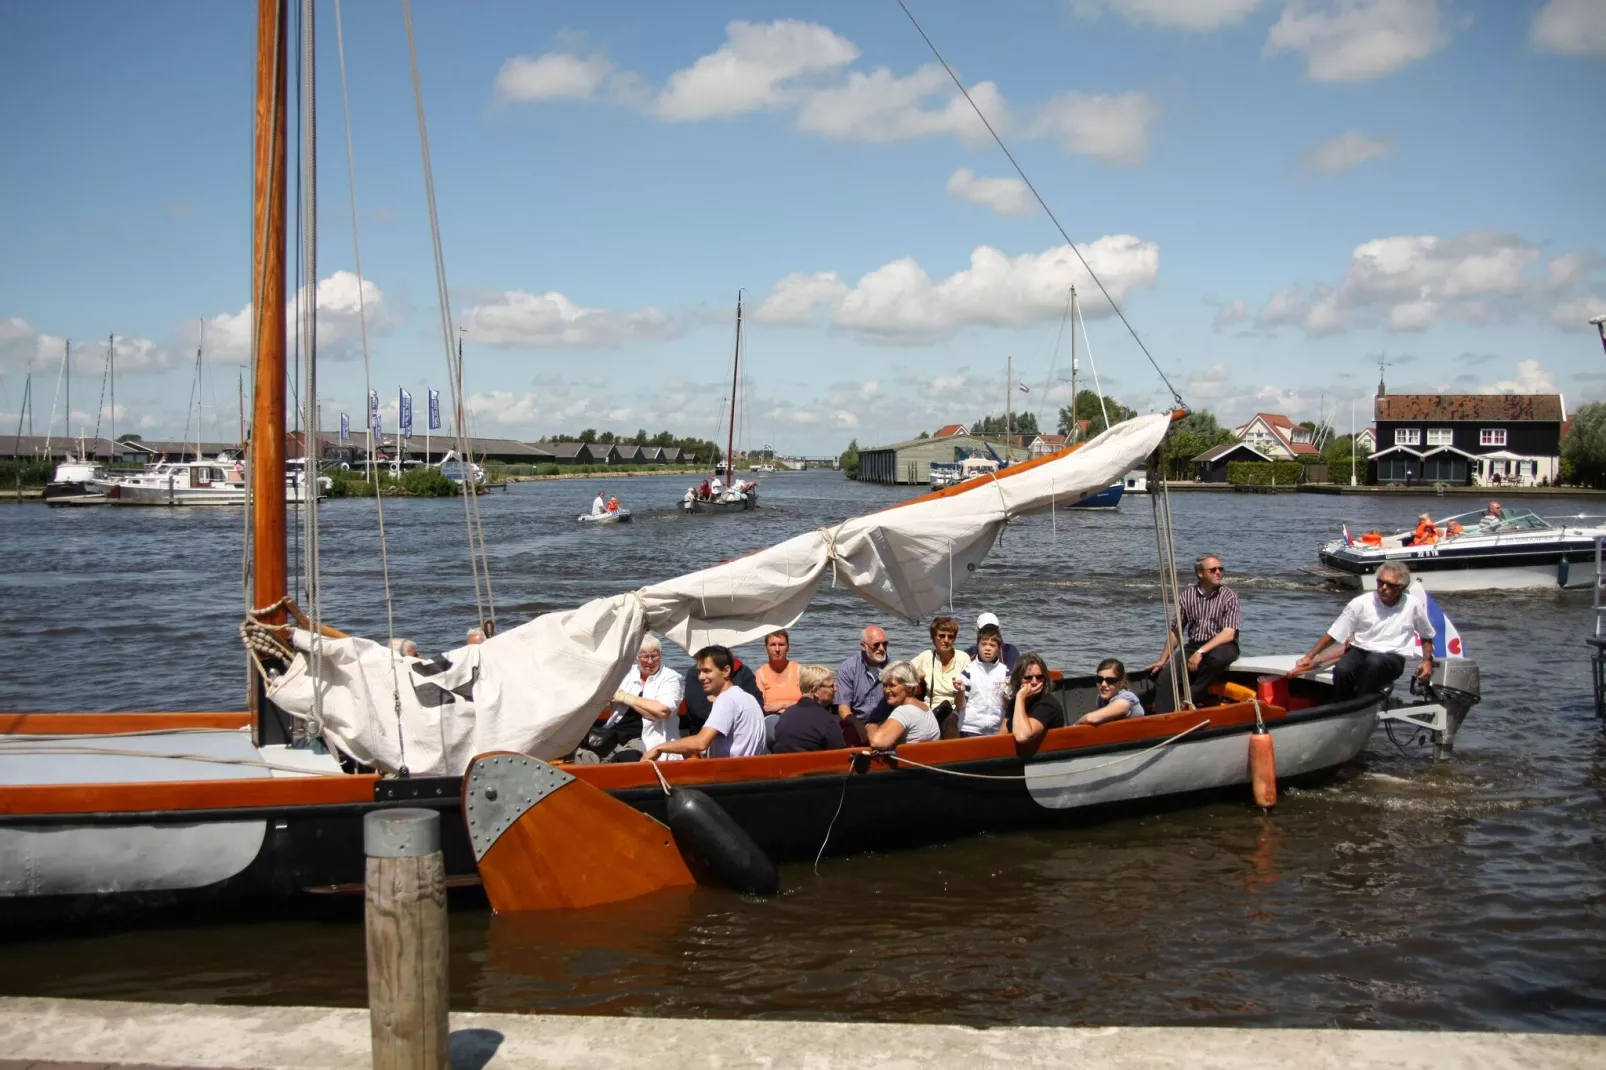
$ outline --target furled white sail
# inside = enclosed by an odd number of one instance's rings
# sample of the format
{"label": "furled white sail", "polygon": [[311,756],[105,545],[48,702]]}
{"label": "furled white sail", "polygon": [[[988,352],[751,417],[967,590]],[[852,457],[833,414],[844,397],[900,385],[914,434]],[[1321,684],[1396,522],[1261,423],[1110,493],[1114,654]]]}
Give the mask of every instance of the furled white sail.
{"label": "furled white sail", "polygon": [[[740,646],[799,619],[825,575],[885,612],[914,623],[951,603],[951,592],[988,553],[1007,519],[1072,502],[1103,489],[1148,458],[1165,435],[1170,417],[1159,413],[1117,424],[1081,448],[1036,464],[1014,468],[951,495],[912,502],[802,534],[755,554],[566,611],[545,614],[480,644],[453,650],[432,661],[397,657],[385,645],[361,638],[319,639],[316,654],[323,732],[332,744],[363,762],[393,771],[405,764],[413,775],[461,773],[474,754],[509,749],[550,758],[575,748],[623,680],[647,631],[656,631],[690,652],[709,644]],[[298,630],[294,642],[302,653],[269,691],[274,702],[296,718],[313,717],[312,637]]]}

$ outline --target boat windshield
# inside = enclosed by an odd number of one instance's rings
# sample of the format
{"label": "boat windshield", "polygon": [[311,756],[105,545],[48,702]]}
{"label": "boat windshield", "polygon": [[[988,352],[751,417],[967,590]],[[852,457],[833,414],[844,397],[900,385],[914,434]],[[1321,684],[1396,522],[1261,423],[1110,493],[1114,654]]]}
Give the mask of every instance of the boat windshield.
{"label": "boat windshield", "polygon": [[1551,524],[1528,509],[1519,507],[1502,507],[1501,515],[1497,518],[1482,508],[1442,518],[1434,517],[1434,524],[1441,533],[1452,531],[1452,525],[1456,525],[1467,534],[1490,534],[1549,530],[1553,528]]}

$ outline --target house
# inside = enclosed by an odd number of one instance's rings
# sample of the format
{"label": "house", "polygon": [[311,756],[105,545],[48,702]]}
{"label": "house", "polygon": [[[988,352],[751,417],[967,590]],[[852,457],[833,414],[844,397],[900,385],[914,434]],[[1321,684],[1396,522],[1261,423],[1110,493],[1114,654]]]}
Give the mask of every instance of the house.
{"label": "house", "polygon": [[585,465],[606,463],[607,451],[612,447],[576,442],[563,442],[559,443],[538,442],[524,444],[549,455],[547,462],[561,465]]}
{"label": "house", "polygon": [[1377,483],[1446,483],[1454,485],[1531,485],[1558,480],[1565,401],[1561,394],[1455,394],[1387,395],[1381,382],[1374,406],[1378,450],[1371,455]]}
{"label": "house", "polygon": [[646,463],[646,448],[630,443],[615,443],[617,463],[632,464]]}
{"label": "house", "polygon": [[1031,442],[1028,448],[1029,456],[1033,458],[1045,456],[1056,452],[1064,448],[1067,442],[1068,436],[1061,434],[1043,434],[1039,433]]}
{"label": "house", "polygon": [[940,428],[932,437],[940,439],[961,436],[969,434],[968,429],[965,424],[949,424]]}
{"label": "house", "polygon": [[1356,433],[1353,439],[1352,452],[1357,455],[1369,455],[1377,451],[1377,437],[1375,428],[1368,427]]}
{"label": "house", "polygon": [[1269,462],[1278,459],[1248,443],[1241,441],[1217,445],[1190,459],[1196,468],[1196,481],[1214,483],[1227,483],[1228,465],[1233,462]]}
{"label": "house", "polygon": [[1308,456],[1316,456],[1321,452],[1314,442],[1311,429],[1295,425],[1285,414],[1257,413],[1250,421],[1233,430],[1234,436],[1273,460],[1298,460]]}
{"label": "house", "polygon": [[968,457],[995,457],[1012,463],[1028,459],[1025,442],[1017,441],[1013,448],[1003,440],[1006,436],[974,436],[966,434],[942,438],[931,437],[860,449],[858,479],[865,482],[921,485],[930,483],[932,463],[950,464]]}

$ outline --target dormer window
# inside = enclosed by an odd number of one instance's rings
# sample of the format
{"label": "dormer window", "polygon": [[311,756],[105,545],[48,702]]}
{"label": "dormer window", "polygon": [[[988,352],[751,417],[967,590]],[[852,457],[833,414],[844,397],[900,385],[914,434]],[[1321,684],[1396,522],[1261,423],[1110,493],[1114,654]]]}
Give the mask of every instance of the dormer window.
{"label": "dormer window", "polygon": [[1417,446],[1421,444],[1421,428],[1395,428],[1394,444],[1398,446]]}
{"label": "dormer window", "polygon": [[1507,430],[1503,428],[1480,428],[1480,445],[1503,447],[1507,444]]}

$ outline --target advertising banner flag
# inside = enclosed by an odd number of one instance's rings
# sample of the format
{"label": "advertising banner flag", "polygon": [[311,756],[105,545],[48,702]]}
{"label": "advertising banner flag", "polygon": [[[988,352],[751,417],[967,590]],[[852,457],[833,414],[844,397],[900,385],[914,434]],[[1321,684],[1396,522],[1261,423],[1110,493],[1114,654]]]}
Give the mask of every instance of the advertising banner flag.
{"label": "advertising banner flag", "polygon": [[413,430],[413,399],[411,394],[402,388],[399,392],[399,426],[401,435],[405,439],[411,439]]}
{"label": "advertising banner flag", "polygon": [[379,400],[376,390],[368,390],[368,426],[377,435],[379,428]]}
{"label": "advertising banner flag", "polygon": [[342,442],[350,440],[350,426],[349,415],[343,411],[340,415],[340,421],[339,438]]}
{"label": "advertising banner flag", "polygon": [[441,429],[442,425],[440,414],[440,392],[431,388],[428,392],[428,422],[427,426],[429,430]]}

